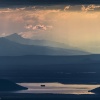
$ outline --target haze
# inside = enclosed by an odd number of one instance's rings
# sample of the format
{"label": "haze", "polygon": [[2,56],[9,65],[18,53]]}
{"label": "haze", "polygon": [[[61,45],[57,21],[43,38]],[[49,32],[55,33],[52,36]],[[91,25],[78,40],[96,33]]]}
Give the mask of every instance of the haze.
{"label": "haze", "polygon": [[77,5],[71,6],[73,5],[68,5],[42,6],[38,5],[36,6],[22,6],[16,7],[16,6],[9,8],[0,8],[0,36],[3,37],[4,37],[11,34],[16,33],[20,34],[22,37],[27,38],[43,40],[50,40],[63,43],[68,44],[72,46],[77,47],[86,51],[94,53],[100,53],[100,11],[100,6],[98,5]]}

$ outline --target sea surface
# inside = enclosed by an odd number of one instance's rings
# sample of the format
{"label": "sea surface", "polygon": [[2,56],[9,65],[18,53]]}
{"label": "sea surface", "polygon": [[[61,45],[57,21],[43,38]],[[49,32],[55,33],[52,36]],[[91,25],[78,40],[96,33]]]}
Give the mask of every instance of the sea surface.
{"label": "sea surface", "polygon": [[[88,92],[88,91],[95,88],[100,86],[100,85],[92,85],[78,84],[68,84],[54,83],[17,83],[22,86],[28,87],[28,90],[23,90],[15,92],[13,93],[45,93],[60,94],[79,94],[77,95],[82,94],[94,94],[90,92]],[[41,85],[45,85],[45,87],[41,87]]]}

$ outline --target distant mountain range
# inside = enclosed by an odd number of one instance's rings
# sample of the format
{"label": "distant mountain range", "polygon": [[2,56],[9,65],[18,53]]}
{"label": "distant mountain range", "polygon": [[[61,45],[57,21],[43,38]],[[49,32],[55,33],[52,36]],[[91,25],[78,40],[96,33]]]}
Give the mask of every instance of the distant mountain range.
{"label": "distant mountain range", "polygon": [[[67,50],[67,48],[65,48],[60,47],[61,45],[60,43],[53,42],[49,42],[47,43],[48,45],[43,45],[43,42],[40,42],[43,40],[35,40],[25,39],[20,36],[16,34],[15,34],[5,37],[0,38],[0,56],[14,56],[29,55],[86,55],[90,53],[79,50],[74,50],[74,48],[69,48],[69,46]],[[55,44],[52,47],[49,45],[53,44]],[[64,46],[63,44],[62,46],[64,47]],[[54,46],[55,45],[57,46]]]}
{"label": "distant mountain range", "polygon": [[57,42],[48,40],[35,40],[24,38],[17,34],[17,33],[13,33],[15,34],[12,34],[8,36],[4,37],[7,39],[11,41],[13,41],[17,43],[28,45],[34,45],[43,46],[56,47],[60,48],[71,49],[75,50],[76,49],[77,51],[78,48],[70,46],[67,44]]}

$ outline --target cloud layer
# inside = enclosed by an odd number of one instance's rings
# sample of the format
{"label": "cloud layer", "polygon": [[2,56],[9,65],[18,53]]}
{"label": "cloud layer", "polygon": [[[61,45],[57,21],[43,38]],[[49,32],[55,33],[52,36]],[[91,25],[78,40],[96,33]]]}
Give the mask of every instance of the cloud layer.
{"label": "cloud layer", "polygon": [[25,5],[23,6],[28,5],[39,5],[50,4],[48,5],[52,4],[50,5],[55,4],[100,4],[100,0],[0,0],[0,4],[1,8],[3,6],[8,6],[21,5]]}

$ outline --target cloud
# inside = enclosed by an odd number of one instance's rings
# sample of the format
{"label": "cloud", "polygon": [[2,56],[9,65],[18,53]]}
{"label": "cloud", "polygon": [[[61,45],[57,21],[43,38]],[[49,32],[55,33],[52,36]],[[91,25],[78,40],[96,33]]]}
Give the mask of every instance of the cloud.
{"label": "cloud", "polygon": [[74,4],[72,5],[77,4],[100,4],[100,0],[1,0],[0,3],[0,7],[4,6],[2,5],[7,6],[13,6],[18,5],[16,6],[21,5],[26,5],[27,6],[36,4],[34,5],[38,4],[36,5],[42,5],[46,4],[49,5],[47,4],[51,5],[64,4]]}
{"label": "cloud", "polygon": [[67,5],[64,9],[64,11],[68,10],[70,8],[70,4],[68,7]]}
{"label": "cloud", "polygon": [[47,27],[43,25],[37,25],[32,28],[34,30],[47,30]]}
{"label": "cloud", "polygon": [[27,31],[25,32],[20,32],[19,35],[20,35],[24,38],[39,39],[40,40],[45,39],[49,39],[50,38],[50,34],[48,32],[48,35],[46,31],[36,32],[38,31]]}
{"label": "cloud", "polygon": [[53,23],[53,19],[51,18],[54,18],[50,16],[52,15],[53,16],[58,13],[61,12],[57,9],[56,11],[52,6],[52,9],[45,9],[45,8],[41,6],[42,7],[35,6],[37,7],[33,6],[29,6],[31,7],[23,7],[15,8],[17,7],[13,8],[14,7],[10,8],[1,8],[0,11],[0,35],[2,35],[2,33],[8,34],[17,33],[29,31],[47,31],[53,28],[52,21]]}
{"label": "cloud", "polygon": [[19,35],[20,35],[24,38],[31,38],[35,35],[33,34],[38,34],[32,31],[27,31],[25,32],[20,32]]}
{"label": "cloud", "polygon": [[33,26],[29,24],[28,24],[26,25],[25,26],[26,29],[31,29]]}
{"label": "cloud", "polygon": [[0,37],[4,37],[8,35],[6,33],[2,33],[1,32]]}
{"label": "cloud", "polygon": [[[55,10],[55,6],[49,7],[47,9],[45,5],[45,9],[43,6],[39,7],[35,6],[35,7],[14,8],[9,8],[0,9],[0,34],[1,32],[0,36],[5,36],[8,34],[17,33],[21,33],[23,37],[28,38],[41,38],[43,35],[44,37],[44,38],[53,40],[62,41],[60,42],[68,40],[67,38],[71,38],[69,40],[73,37],[77,38],[74,36],[68,35],[66,34],[71,34],[90,33],[95,33],[99,32],[99,27],[98,29],[100,16],[100,12],[96,11],[91,13],[87,12],[88,13],[84,13],[84,11],[87,11],[91,9],[97,9],[100,7],[91,5],[93,6],[87,5],[89,6],[83,6],[84,7],[85,7],[82,12],[81,9],[82,6],[69,6],[71,7],[69,8],[70,7],[64,6],[59,7],[57,5]],[[64,7],[65,7],[66,11],[64,11]],[[73,12],[73,9],[77,9],[75,10]],[[96,30],[97,32],[93,31]],[[67,10],[68,8],[70,9],[68,10]],[[77,10],[80,9],[80,11]],[[90,30],[92,31],[89,31]],[[3,33],[5,34],[2,34]]]}
{"label": "cloud", "polygon": [[99,9],[100,7],[99,5],[87,5],[89,6],[82,5],[81,10],[84,11],[94,11],[95,9]]}
{"label": "cloud", "polygon": [[38,30],[42,30],[46,31],[48,29],[52,29],[54,27],[52,26],[46,25],[48,26],[44,25],[41,25],[41,24],[33,26],[34,25],[28,24],[25,26],[26,29],[35,31]]}

